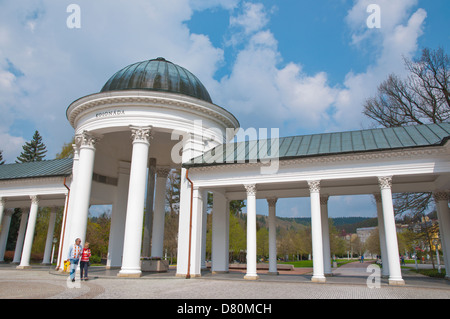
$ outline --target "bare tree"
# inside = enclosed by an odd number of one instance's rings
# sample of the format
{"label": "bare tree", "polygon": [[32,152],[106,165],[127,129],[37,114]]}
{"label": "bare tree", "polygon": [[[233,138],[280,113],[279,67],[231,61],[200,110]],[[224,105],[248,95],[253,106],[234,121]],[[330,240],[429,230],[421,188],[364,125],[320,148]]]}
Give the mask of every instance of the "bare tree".
{"label": "bare tree", "polygon": [[377,95],[368,99],[365,104],[363,113],[384,127],[393,127],[407,125],[434,123],[441,123],[450,120],[450,60],[447,54],[446,55],[441,47],[433,52],[428,49],[424,49],[420,58],[414,61],[405,59],[405,66],[410,74],[406,79],[401,79],[396,74],[391,74],[386,81],[382,82],[378,88]]}
{"label": "bare tree", "polygon": [[[409,74],[406,78],[402,79],[393,73],[379,86],[376,96],[370,98],[365,102],[363,114],[367,116],[383,127],[392,127],[433,123],[442,123],[450,120],[450,59],[443,49],[431,50],[425,47],[420,58],[415,60],[405,59],[405,67]],[[416,216],[421,215],[432,205],[432,197],[430,193],[405,193],[394,195],[395,210],[398,215],[408,212]]]}

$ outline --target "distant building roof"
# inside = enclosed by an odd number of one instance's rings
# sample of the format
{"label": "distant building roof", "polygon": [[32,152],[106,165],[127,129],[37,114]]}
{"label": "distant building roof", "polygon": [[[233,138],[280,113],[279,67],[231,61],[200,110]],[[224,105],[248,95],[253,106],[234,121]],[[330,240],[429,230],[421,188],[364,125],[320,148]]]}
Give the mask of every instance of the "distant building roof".
{"label": "distant building roof", "polygon": [[[441,123],[389,128],[382,128],[343,132],[284,137],[278,139],[279,146],[278,155],[279,160],[309,157],[378,151],[402,149],[443,145],[450,137],[450,123]],[[263,139],[256,141],[247,141],[221,145],[187,162],[183,163],[183,167],[208,166],[234,163],[239,162],[253,162],[271,158],[277,152],[271,152],[272,139]],[[266,154],[259,154],[260,145],[263,150],[267,150]],[[230,149],[235,151],[229,154]]]}
{"label": "distant building roof", "polygon": [[0,181],[5,180],[23,179],[34,178],[48,177],[67,176],[71,175],[72,171],[73,158],[66,158],[64,159],[59,159],[25,163],[20,163],[8,164],[0,165]]}

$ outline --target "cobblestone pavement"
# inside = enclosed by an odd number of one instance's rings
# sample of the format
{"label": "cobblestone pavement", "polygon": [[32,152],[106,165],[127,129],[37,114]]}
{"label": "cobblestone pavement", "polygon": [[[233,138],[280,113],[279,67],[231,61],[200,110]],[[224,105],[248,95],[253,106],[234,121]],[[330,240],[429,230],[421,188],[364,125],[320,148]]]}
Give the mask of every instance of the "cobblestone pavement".
{"label": "cobblestone pavement", "polygon": [[434,279],[404,271],[405,286],[389,286],[386,279],[381,278],[379,288],[368,288],[367,279],[370,274],[366,269],[368,265],[351,264],[335,269],[333,277],[327,277],[327,283],[312,283],[310,269],[303,269],[296,273],[281,273],[277,276],[270,276],[261,271],[259,280],[247,281],[243,279],[243,274],[238,271],[220,275],[212,275],[208,270],[199,278],[186,279],[174,276],[174,270],[163,274],[147,274],[138,279],[120,278],[116,276],[117,271],[111,270],[106,270],[102,267],[91,267],[89,281],[83,282],[77,281],[73,283],[67,280],[67,274],[58,273],[47,267],[37,266],[30,270],[16,270],[15,266],[4,264],[0,266],[0,299],[169,299],[173,300],[208,299],[234,300],[241,299],[450,299],[450,281],[443,279]]}

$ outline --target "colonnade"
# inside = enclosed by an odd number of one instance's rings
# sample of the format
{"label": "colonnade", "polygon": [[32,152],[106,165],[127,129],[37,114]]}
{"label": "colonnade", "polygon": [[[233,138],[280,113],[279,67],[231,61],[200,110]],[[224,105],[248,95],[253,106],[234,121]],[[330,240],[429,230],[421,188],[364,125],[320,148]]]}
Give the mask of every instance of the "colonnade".
{"label": "colonnade", "polygon": [[[30,268],[31,251],[32,247],[39,205],[39,196],[33,195],[30,198],[30,208],[26,207],[22,208],[20,223],[13,258],[13,264],[18,264],[17,269],[26,269]],[[4,257],[11,223],[12,215],[14,211],[13,209],[6,209],[6,198],[0,198],[0,224],[2,224],[0,238],[0,262],[4,262]],[[59,208],[58,206],[51,206],[49,221],[47,232],[46,242],[42,264],[47,265],[51,264],[52,248],[57,213]]]}
{"label": "colonnade", "polygon": [[[379,192],[373,194],[376,200],[381,253],[383,262],[382,275],[388,277],[390,285],[405,285],[401,272],[392,197],[392,176],[380,176],[378,180]],[[329,195],[320,193],[320,180],[310,180],[308,184],[310,195],[313,269],[312,282],[326,282],[326,277],[332,274],[328,218],[328,203]],[[228,228],[219,225],[229,225],[223,213],[224,202],[228,203],[223,194],[214,192],[212,234],[212,273],[228,272],[228,242],[224,240],[228,235]],[[245,184],[247,204],[247,268],[244,278],[250,280],[258,279],[256,256],[256,204],[257,184]],[[434,196],[439,217],[442,246],[445,258],[445,264],[449,265],[448,261],[450,242],[450,213],[448,205],[449,194],[445,192],[435,192]],[[269,210],[268,220],[269,224],[269,274],[277,274],[276,228],[275,224],[276,206],[278,198],[274,197],[267,198]],[[221,196],[216,201],[217,195]]]}

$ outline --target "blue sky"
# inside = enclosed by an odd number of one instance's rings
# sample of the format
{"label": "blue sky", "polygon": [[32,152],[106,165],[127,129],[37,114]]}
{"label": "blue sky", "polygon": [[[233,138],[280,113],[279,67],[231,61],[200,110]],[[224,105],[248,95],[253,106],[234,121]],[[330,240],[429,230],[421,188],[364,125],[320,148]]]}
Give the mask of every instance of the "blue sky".
{"label": "blue sky", "polygon": [[[235,0],[95,0],[24,0],[18,1],[0,0],[0,121],[0,147],[7,162],[13,162],[20,153],[22,145],[31,138],[35,130],[39,130],[48,148],[47,158],[53,158],[64,143],[71,140],[73,132],[65,117],[66,108],[74,100],[85,95],[98,92],[111,75],[128,64],[161,56],[188,69],[198,76],[208,89],[215,103],[231,111],[239,120],[242,127],[280,128],[281,136],[359,129],[374,125],[361,115],[363,101],[376,92],[377,85],[391,73],[405,75],[401,57],[416,58],[423,47],[436,48],[440,46],[450,53],[450,2],[446,0],[320,0],[316,1],[288,0],[245,1]],[[367,197],[330,198],[335,212],[346,210],[357,216],[374,214],[372,205],[367,205]],[[67,28],[67,7],[72,3],[80,6],[81,29]],[[369,29],[366,22],[369,15],[366,8],[371,4],[379,4],[381,27]],[[286,214],[304,216],[304,205],[283,200]]]}

